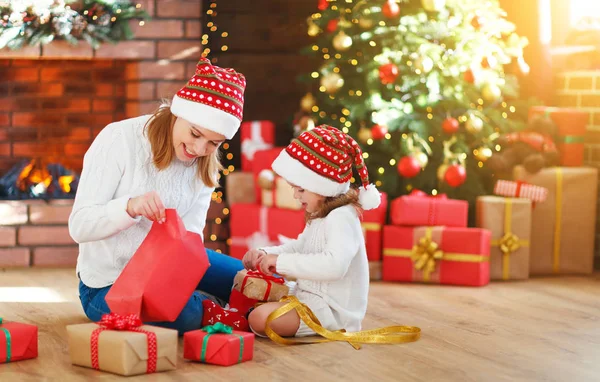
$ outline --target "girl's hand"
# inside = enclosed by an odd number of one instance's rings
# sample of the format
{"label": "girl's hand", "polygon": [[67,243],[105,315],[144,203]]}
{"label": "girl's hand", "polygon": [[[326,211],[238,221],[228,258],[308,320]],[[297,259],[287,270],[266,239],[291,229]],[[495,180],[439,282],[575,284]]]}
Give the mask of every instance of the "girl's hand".
{"label": "girl's hand", "polygon": [[150,220],[165,223],[165,208],[159,196],[154,190],[143,195],[130,199],[127,204],[127,212],[133,219],[139,216],[143,216]]}
{"label": "girl's hand", "polygon": [[266,253],[262,250],[256,249],[252,249],[245,254],[242,260],[244,265],[245,269],[252,270],[256,270],[258,262],[259,262],[262,257],[266,255]]}
{"label": "girl's hand", "polygon": [[276,265],[278,256],[277,255],[273,255],[267,254],[261,258],[258,264],[258,266],[262,272],[266,275],[271,276],[275,273],[276,273]]}

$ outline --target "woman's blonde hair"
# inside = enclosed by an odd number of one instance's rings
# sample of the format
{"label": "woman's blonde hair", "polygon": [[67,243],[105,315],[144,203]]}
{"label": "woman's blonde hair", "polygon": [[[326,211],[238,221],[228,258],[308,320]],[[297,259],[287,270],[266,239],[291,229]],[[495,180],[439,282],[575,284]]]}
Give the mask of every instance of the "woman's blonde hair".
{"label": "woman's blonde hair", "polygon": [[[173,142],[173,127],[177,117],[171,112],[169,100],[163,100],[160,107],[154,111],[152,118],[145,124],[145,132],[150,142],[154,165],[160,170],[167,168],[175,158],[175,150]],[[202,180],[205,185],[209,187],[218,187],[218,172],[223,169],[220,159],[220,151],[217,149],[210,155],[196,159],[197,173],[198,178]]]}
{"label": "woman's blonde hair", "polygon": [[352,205],[356,210],[359,216],[361,216],[363,212],[362,206],[360,205],[358,197],[358,190],[352,186],[346,193],[333,197],[326,197],[319,209],[313,213],[306,213],[306,219],[307,223],[315,219],[322,218],[326,217],[330,212],[337,208],[347,205]]}

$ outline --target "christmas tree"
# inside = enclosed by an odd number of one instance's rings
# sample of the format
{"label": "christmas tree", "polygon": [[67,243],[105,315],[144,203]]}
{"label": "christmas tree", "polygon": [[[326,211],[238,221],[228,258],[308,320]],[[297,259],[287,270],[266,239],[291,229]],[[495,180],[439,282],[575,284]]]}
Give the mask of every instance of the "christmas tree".
{"label": "christmas tree", "polygon": [[308,18],[308,33],[315,41],[306,50],[321,59],[319,68],[306,76],[310,91],[301,99],[301,108],[305,114],[298,125],[302,130],[323,123],[340,128],[361,142],[371,179],[382,190],[394,197],[418,189],[432,194],[445,193],[452,197],[473,201],[479,195],[491,193],[494,176],[484,163],[499,147],[494,141],[501,133],[523,129],[528,108],[518,97],[518,75],[528,74],[529,68],[522,57],[527,40],[515,33],[515,26],[507,20],[497,0],[318,0],[318,11]]}

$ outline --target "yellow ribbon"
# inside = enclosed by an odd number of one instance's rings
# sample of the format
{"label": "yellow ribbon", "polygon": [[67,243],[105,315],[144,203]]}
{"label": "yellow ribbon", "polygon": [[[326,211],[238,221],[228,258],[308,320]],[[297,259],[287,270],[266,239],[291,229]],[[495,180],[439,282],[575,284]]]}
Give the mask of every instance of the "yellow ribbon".
{"label": "yellow ribbon", "polygon": [[510,257],[512,253],[516,252],[519,248],[529,246],[529,240],[522,240],[516,235],[512,233],[512,208],[513,200],[510,198],[505,198],[505,205],[504,228],[504,236],[497,240],[492,240],[491,245],[494,246],[498,246],[502,253],[502,280],[510,280]]}
{"label": "yellow ribbon", "polygon": [[414,268],[423,272],[423,281],[430,281],[430,274],[435,271],[436,261],[440,261],[477,262],[488,262],[490,257],[481,255],[460,253],[447,253],[439,249],[439,245],[432,240],[432,230],[430,226],[426,228],[425,236],[419,239],[418,244],[414,245],[411,250],[391,248],[384,248],[382,255],[400,257],[410,257],[414,264]]}
{"label": "yellow ribbon", "polygon": [[558,274],[560,267],[560,258],[561,236],[562,205],[562,191],[563,175],[562,170],[559,166],[555,169],[556,173],[556,195],[555,218],[554,240],[553,257],[553,272]]}
{"label": "yellow ribbon", "polygon": [[[265,333],[270,339],[279,344],[284,345],[291,345],[337,341],[347,342],[357,350],[361,348],[360,344],[395,344],[412,342],[416,341],[420,338],[421,328],[410,326],[391,326],[375,329],[349,333],[344,330],[332,331],[325,329],[311,310],[294,296],[285,296],[279,302],[286,302],[286,304],[276,309],[268,316],[265,327]],[[295,310],[302,321],[316,333],[325,338],[284,338],[275,333],[271,327],[271,323],[291,310]]]}

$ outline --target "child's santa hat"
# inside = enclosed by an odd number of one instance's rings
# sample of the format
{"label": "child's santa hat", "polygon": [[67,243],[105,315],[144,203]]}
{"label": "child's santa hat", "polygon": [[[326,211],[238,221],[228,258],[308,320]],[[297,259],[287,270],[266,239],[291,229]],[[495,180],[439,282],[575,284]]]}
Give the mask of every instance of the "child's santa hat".
{"label": "child's santa hat", "polygon": [[356,167],[362,182],[362,186],[359,192],[359,201],[363,209],[368,210],[379,207],[381,199],[380,193],[373,184],[369,184],[368,173],[362,154],[362,150],[354,139],[336,128],[324,124],[311,130],[304,132],[290,143],[279,155],[273,163],[272,168],[276,173],[290,183],[320,195],[332,197],[346,193],[349,189],[352,175],[352,165]]}

